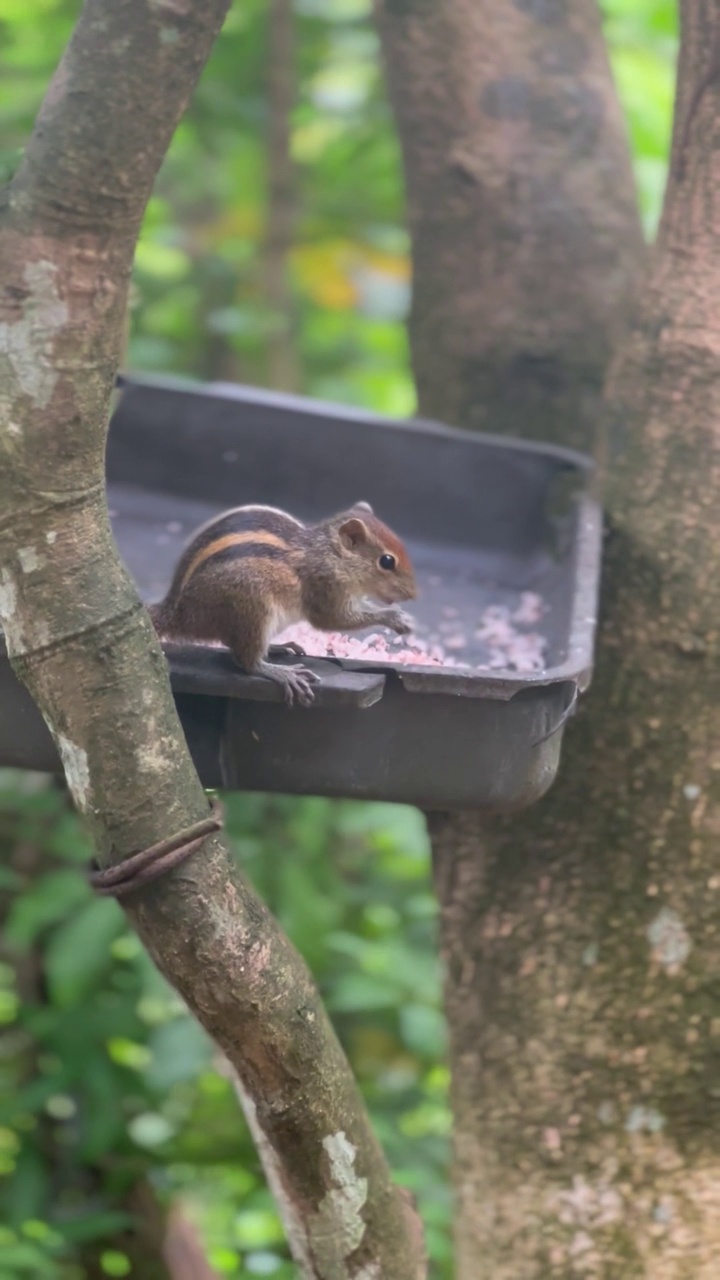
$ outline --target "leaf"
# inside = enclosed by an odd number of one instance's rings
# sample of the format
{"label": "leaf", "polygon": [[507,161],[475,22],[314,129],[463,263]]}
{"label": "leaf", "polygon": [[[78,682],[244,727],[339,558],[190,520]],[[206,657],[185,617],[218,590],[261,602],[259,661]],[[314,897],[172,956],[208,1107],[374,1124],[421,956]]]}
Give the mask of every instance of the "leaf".
{"label": "leaf", "polygon": [[48,1188],[48,1172],[39,1151],[30,1140],[26,1140],[16,1162],[14,1173],[5,1190],[3,1200],[3,1215],[4,1225],[19,1226],[29,1219],[42,1218],[46,1203]]}
{"label": "leaf", "polygon": [[190,266],[190,258],[180,249],[173,246],[141,239],[137,246],[135,257],[135,266],[137,270],[169,283],[175,283],[185,278]]}
{"label": "leaf", "polygon": [[6,930],[6,937],[11,946],[26,950],[47,927],[60,922],[76,907],[90,898],[90,891],[80,872],[63,869],[43,875],[29,888],[19,894],[15,900],[8,915]]}
{"label": "leaf", "polygon": [[15,1280],[20,1277],[27,1277],[27,1280],[37,1280],[41,1276],[46,1280],[55,1280],[59,1275],[56,1265],[48,1257],[46,1252],[35,1244],[18,1242],[3,1249],[2,1258],[2,1270],[0,1270],[0,1280]]}
{"label": "leaf", "polygon": [[92,900],[80,911],[53,933],[45,953],[45,964],[48,983],[53,1001],[63,1008],[68,1008],[84,999],[102,983],[105,974],[112,963],[110,945],[125,928],[124,919],[118,905],[111,899],[98,898]]}
{"label": "leaf", "polygon": [[176,1134],[176,1127],[163,1115],[157,1112],[145,1112],[134,1117],[127,1126],[131,1138],[138,1146],[150,1149],[160,1146],[169,1141]]}
{"label": "leaf", "polygon": [[92,852],[92,844],[87,832],[80,824],[76,813],[72,812],[60,813],[54,821],[48,847],[54,856],[83,870]]}
{"label": "leaf", "polygon": [[89,1214],[75,1219],[65,1220],[55,1225],[58,1232],[69,1242],[78,1244],[97,1239],[110,1238],[134,1227],[136,1221],[132,1215],[120,1212],[109,1211]]}
{"label": "leaf", "polygon": [[235,1241],[239,1247],[248,1249],[277,1244],[284,1242],[284,1232],[276,1212],[271,1209],[252,1209],[238,1214],[235,1223]]}
{"label": "leaf", "polygon": [[408,1049],[420,1056],[440,1059],[446,1051],[446,1027],[444,1019],[438,1010],[419,1004],[407,1004],[400,1011],[400,1027],[403,1040]]}
{"label": "leaf", "polygon": [[23,885],[23,880],[21,876],[10,868],[4,866],[0,866],[0,891],[7,891],[14,892],[22,889]]}
{"label": "leaf", "polygon": [[78,1156],[83,1163],[88,1165],[97,1162],[99,1158],[122,1144],[126,1126],[123,1104],[124,1099],[123,1082],[119,1072],[113,1068],[105,1053],[97,1049],[86,1057],[87,1071],[78,1088],[80,1099],[80,1139],[78,1145]]}
{"label": "leaf", "polygon": [[145,1072],[145,1079],[150,1087],[163,1092],[182,1081],[195,1078],[211,1059],[212,1053],[211,1042],[197,1022],[189,1017],[182,1017],[155,1029],[149,1039],[152,1060]]}
{"label": "leaf", "polygon": [[350,974],[340,977],[335,983],[328,1000],[328,1007],[337,1012],[353,1012],[394,1008],[402,1001],[402,994],[390,982],[374,978],[364,974]]}

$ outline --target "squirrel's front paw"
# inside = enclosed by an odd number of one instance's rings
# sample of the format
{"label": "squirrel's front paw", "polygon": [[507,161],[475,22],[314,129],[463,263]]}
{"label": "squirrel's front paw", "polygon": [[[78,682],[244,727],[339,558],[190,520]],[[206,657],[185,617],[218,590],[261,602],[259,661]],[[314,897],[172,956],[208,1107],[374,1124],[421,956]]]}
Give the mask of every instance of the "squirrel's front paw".
{"label": "squirrel's front paw", "polygon": [[394,608],[387,611],[383,619],[383,623],[399,635],[407,635],[411,633],[415,626],[415,620],[410,614],[399,608]]}

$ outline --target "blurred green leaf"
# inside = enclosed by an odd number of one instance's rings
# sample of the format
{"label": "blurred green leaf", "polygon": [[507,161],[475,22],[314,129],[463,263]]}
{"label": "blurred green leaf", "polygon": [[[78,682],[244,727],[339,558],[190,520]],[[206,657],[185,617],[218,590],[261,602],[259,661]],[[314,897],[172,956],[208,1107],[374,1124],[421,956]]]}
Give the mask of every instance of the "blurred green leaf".
{"label": "blurred green leaf", "polygon": [[61,926],[55,930],[49,942],[45,956],[47,978],[54,1002],[65,1008],[78,1002],[101,984],[104,976],[111,964],[110,948],[113,941],[124,929],[124,921],[117,904],[111,899],[97,898],[75,913]]}
{"label": "blurred green leaf", "polygon": [[208,1063],[212,1053],[212,1045],[207,1035],[194,1019],[186,1016],[152,1029],[149,1041],[151,1059],[146,1072],[147,1083],[154,1089],[162,1093],[181,1081],[195,1079]]}
{"label": "blurred green leaf", "polygon": [[261,1247],[284,1242],[284,1232],[276,1211],[255,1209],[243,1212],[237,1215],[235,1223],[235,1239],[238,1247],[248,1249]]}
{"label": "blurred green leaf", "polygon": [[107,1250],[102,1253],[100,1260],[101,1267],[103,1272],[110,1277],[124,1277],[131,1274],[132,1268],[130,1261],[127,1255],[117,1250]]}
{"label": "blurred green leaf", "polygon": [[444,1019],[438,1010],[424,1005],[414,1004],[407,1004],[400,1011],[400,1024],[403,1041],[409,1050],[423,1056],[441,1058],[447,1051],[446,1028]]}
{"label": "blurred green leaf", "polygon": [[41,1154],[31,1142],[24,1142],[18,1155],[12,1177],[3,1186],[0,1201],[3,1223],[8,1226],[19,1228],[23,1222],[29,1219],[42,1218],[46,1210],[49,1187],[49,1171],[46,1167]]}
{"label": "blurred green leaf", "polygon": [[338,979],[327,999],[329,1010],[337,1012],[354,1012],[397,1007],[399,1000],[399,993],[397,988],[392,982],[358,973],[348,973]]}
{"label": "blurred green leaf", "polygon": [[135,1222],[131,1214],[117,1212],[93,1212],[72,1218],[64,1218],[57,1229],[68,1242],[77,1243],[84,1243],[113,1236],[132,1228]]}
{"label": "blurred green leaf", "polygon": [[60,870],[43,875],[23,893],[17,897],[9,912],[6,925],[6,936],[8,943],[12,946],[24,949],[31,945],[41,931],[62,920],[81,903],[87,902],[90,896],[88,885],[77,872],[70,870]]}
{"label": "blurred green leaf", "polygon": [[125,1132],[126,1122],[124,1113],[122,1083],[117,1072],[104,1054],[95,1051],[90,1058],[86,1057],[87,1071],[84,1077],[80,1115],[81,1120],[78,1147],[78,1156],[85,1164],[93,1164],[119,1144]]}
{"label": "blurred green leaf", "polygon": [[140,1146],[152,1149],[166,1143],[174,1136],[175,1128],[166,1117],[157,1112],[146,1112],[133,1118],[129,1125],[130,1137]]}

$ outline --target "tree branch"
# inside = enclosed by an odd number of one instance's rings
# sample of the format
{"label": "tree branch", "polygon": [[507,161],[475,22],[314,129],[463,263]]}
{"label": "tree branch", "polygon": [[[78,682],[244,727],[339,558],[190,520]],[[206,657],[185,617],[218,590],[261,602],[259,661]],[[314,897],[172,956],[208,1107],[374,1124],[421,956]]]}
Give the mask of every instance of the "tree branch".
{"label": "tree branch", "polygon": [[113,0],[87,0],[45,97],[21,165],[11,186],[9,208],[22,225],[31,217],[36,226],[65,236],[72,230],[119,237],[131,251],[156,173],[226,15],[230,0]]}
{"label": "tree branch", "polygon": [[[105,426],[121,341],[135,239],[154,176],[224,17],[228,0],[89,0],[49,91],[20,168],[8,192],[0,232],[0,615],[13,667],[35,698],[55,739],[75,803],[91,826],[101,863],[112,863],[206,817],[208,804],[183,740],[162,651],[114,544],[107,513],[104,478]],[[214,837],[193,858],[131,900],[126,909],[153,959],[230,1059],[253,1106],[259,1129],[276,1158],[282,1195],[298,1216],[311,1247],[301,1262],[304,1275],[330,1280],[373,1275],[415,1280],[422,1274],[412,1214],[392,1182],[357,1089],[306,968],[233,862],[223,841]]]}

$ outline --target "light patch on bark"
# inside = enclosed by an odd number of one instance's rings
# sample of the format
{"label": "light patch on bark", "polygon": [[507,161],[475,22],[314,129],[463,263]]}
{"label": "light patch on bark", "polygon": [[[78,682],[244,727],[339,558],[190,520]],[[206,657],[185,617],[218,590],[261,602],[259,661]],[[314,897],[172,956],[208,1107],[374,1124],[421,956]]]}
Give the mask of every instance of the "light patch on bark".
{"label": "light patch on bark", "polygon": [[343,1130],[323,1139],[323,1147],[329,1159],[331,1180],[336,1185],[327,1192],[320,1202],[317,1213],[310,1225],[310,1236],[318,1274],[325,1280],[353,1280],[346,1261],[361,1243],[366,1227],[361,1211],[367,1201],[368,1187],[367,1179],[358,1175],[354,1168],[358,1150],[347,1138]]}
{"label": "light patch on bark", "polygon": [[156,720],[151,717],[148,721],[147,728],[148,742],[136,750],[136,756],[140,770],[161,774],[173,766],[175,745],[173,739],[166,736],[158,736],[157,731]]}
{"label": "light patch on bark", "polygon": [[168,27],[166,28],[162,28],[159,33],[160,43],[165,46],[175,44],[179,39],[179,31],[173,27]]}
{"label": "light patch on bark", "polygon": [[639,1104],[633,1107],[628,1113],[624,1126],[627,1132],[644,1132],[656,1133],[661,1131],[665,1125],[665,1119],[657,1109]]}
{"label": "light patch on bark", "polygon": [[617,1109],[614,1103],[610,1099],[599,1104],[597,1111],[597,1116],[600,1122],[604,1125],[610,1125],[614,1123],[617,1118]]}
{"label": "light patch on bark", "polygon": [[21,568],[24,573],[31,573],[40,568],[43,562],[39,556],[35,547],[31,546],[27,546],[18,549],[17,553]]}
{"label": "light patch on bark", "polygon": [[60,297],[56,282],[57,266],[50,261],[41,260],[26,264],[24,276],[29,292],[23,305],[21,320],[0,323],[0,349],[5,355],[16,380],[18,393],[28,396],[38,408],[45,409],[49,403],[59,375],[48,359],[56,335],[66,324],[68,317],[68,307]]}
{"label": "light patch on bark", "polygon": [[11,574],[6,568],[0,568],[0,623],[5,636],[8,654],[11,658],[20,656],[32,649],[42,648],[51,640],[47,623],[41,619],[29,619],[26,626],[18,605],[18,593],[16,583]]}
{"label": "light patch on bark", "polygon": [[692,946],[690,937],[678,913],[671,908],[663,907],[648,927],[646,935],[653,950],[653,956],[665,969],[675,969],[687,959]]}
{"label": "light patch on bark", "polygon": [[573,1178],[571,1188],[554,1193],[552,1200],[560,1221],[565,1225],[576,1228],[598,1228],[619,1221],[623,1212],[623,1203],[621,1195],[610,1183],[602,1179],[595,1182],[588,1181],[581,1175],[577,1175]]}
{"label": "light patch on bark", "polygon": [[20,437],[23,435],[21,424],[11,420],[6,423],[6,429],[8,434],[16,437]]}
{"label": "light patch on bark", "polygon": [[90,779],[87,753],[62,734],[54,731],[50,727],[56,742],[63,766],[67,783],[77,807],[81,812],[85,812],[89,806],[90,796]]}
{"label": "light patch on bark", "polygon": [[17,589],[9,572],[5,569],[0,569],[0,623],[5,634],[9,655],[18,654],[23,651],[24,637],[22,626],[17,614]]}
{"label": "light patch on bark", "polygon": [[148,4],[150,9],[161,13],[170,12],[181,16],[186,15],[190,12],[192,5],[192,0],[148,0]]}
{"label": "light patch on bark", "polygon": [[57,538],[57,532],[53,530],[49,530],[45,535],[46,542],[50,545],[54,544]]}
{"label": "light patch on bark", "polygon": [[0,568],[0,619],[5,630],[14,623],[17,602],[17,593],[15,585],[8,571]]}

